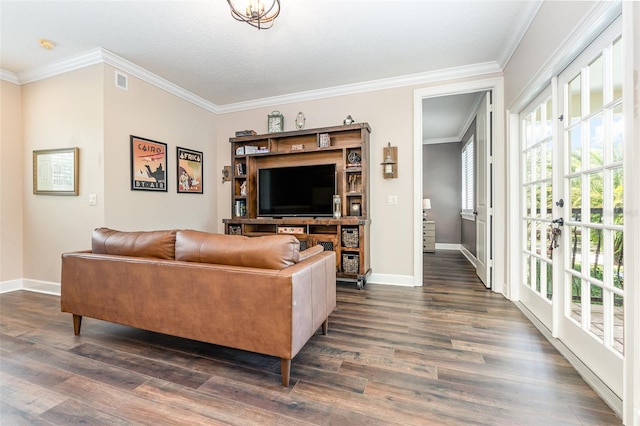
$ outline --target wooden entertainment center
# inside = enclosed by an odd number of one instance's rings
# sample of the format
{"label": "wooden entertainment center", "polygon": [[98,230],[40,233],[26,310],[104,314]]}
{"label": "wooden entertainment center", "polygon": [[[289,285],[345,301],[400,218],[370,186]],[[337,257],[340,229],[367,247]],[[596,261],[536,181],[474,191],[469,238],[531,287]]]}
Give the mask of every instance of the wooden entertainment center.
{"label": "wooden entertainment center", "polygon": [[[369,260],[369,163],[369,143],[370,127],[366,122],[347,125],[230,138],[232,178],[232,218],[223,220],[226,234],[239,234],[249,236],[257,236],[281,233],[293,234],[301,243],[301,249],[317,244],[336,252],[337,279],[356,282],[359,289],[363,288],[371,272]],[[341,212],[340,217],[258,216],[258,170],[265,168],[318,165],[335,163],[337,194],[340,200]]]}

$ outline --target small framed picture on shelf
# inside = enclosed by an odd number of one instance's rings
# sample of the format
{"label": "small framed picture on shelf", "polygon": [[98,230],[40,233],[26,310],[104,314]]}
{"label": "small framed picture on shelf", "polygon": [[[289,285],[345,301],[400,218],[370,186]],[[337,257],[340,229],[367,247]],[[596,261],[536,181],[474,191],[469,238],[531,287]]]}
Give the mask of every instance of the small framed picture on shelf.
{"label": "small framed picture on shelf", "polygon": [[284,129],[284,116],[278,111],[272,111],[272,113],[268,115],[268,133],[273,133],[282,132]]}
{"label": "small framed picture on shelf", "polygon": [[319,140],[318,144],[320,148],[326,148],[330,146],[330,137],[328,133],[321,133],[319,136]]}
{"label": "small framed picture on shelf", "polygon": [[240,176],[246,174],[246,169],[244,163],[242,163],[238,162],[237,164],[236,162],[236,175]]}
{"label": "small framed picture on shelf", "polygon": [[361,216],[361,203],[357,202],[353,202],[355,203],[351,203],[350,210],[351,210],[350,213],[351,216]]}

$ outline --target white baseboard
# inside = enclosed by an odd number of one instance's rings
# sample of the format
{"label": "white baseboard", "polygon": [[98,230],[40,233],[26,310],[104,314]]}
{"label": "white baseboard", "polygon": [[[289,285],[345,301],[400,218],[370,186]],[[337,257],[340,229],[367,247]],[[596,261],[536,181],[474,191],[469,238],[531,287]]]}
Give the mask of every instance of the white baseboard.
{"label": "white baseboard", "polygon": [[24,288],[22,279],[15,279],[17,280],[12,280],[0,282],[0,294],[15,291],[20,290]]}
{"label": "white baseboard", "polygon": [[461,250],[461,244],[449,243],[436,243],[435,246],[436,250]]}
{"label": "white baseboard", "polygon": [[23,290],[52,295],[60,296],[61,292],[61,288],[60,283],[42,281],[38,280],[22,279],[7,281],[0,283],[0,294],[19,290]]}
{"label": "white baseboard", "polygon": [[477,265],[476,261],[477,261],[476,257],[467,249],[463,246],[460,247],[460,252],[465,256],[474,267],[475,268],[477,269]]}
{"label": "white baseboard", "polygon": [[537,317],[530,312],[521,302],[513,302],[554,347],[574,368],[585,381],[605,402],[621,419],[623,407],[622,400],[579,359],[576,355],[559,340],[553,337],[550,331],[539,321]]}
{"label": "white baseboard", "polygon": [[366,283],[379,284],[400,286],[414,287],[414,280],[412,276],[399,275],[372,273]]}

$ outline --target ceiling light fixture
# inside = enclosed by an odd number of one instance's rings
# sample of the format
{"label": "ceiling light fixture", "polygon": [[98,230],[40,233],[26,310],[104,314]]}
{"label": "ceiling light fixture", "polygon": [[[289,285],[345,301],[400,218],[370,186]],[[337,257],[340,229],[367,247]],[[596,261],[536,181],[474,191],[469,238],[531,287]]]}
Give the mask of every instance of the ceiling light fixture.
{"label": "ceiling light fixture", "polygon": [[47,50],[51,50],[55,47],[55,43],[49,40],[45,39],[39,39],[39,43],[41,46],[42,47]]}
{"label": "ceiling light fixture", "polygon": [[[245,22],[258,29],[268,29],[272,27],[273,22],[280,12],[280,0],[227,0],[230,7],[232,17],[238,21]],[[244,7],[237,7],[238,3],[244,4]],[[266,3],[271,3],[268,7]]]}

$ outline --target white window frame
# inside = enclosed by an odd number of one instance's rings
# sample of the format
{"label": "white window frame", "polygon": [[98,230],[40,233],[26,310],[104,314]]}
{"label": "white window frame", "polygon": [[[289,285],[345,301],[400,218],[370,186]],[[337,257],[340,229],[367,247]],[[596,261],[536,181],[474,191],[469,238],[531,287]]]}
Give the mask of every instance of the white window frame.
{"label": "white window frame", "polygon": [[464,145],[461,151],[461,216],[467,220],[475,220],[474,209],[475,211],[475,163],[474,138],[473,134]]}

